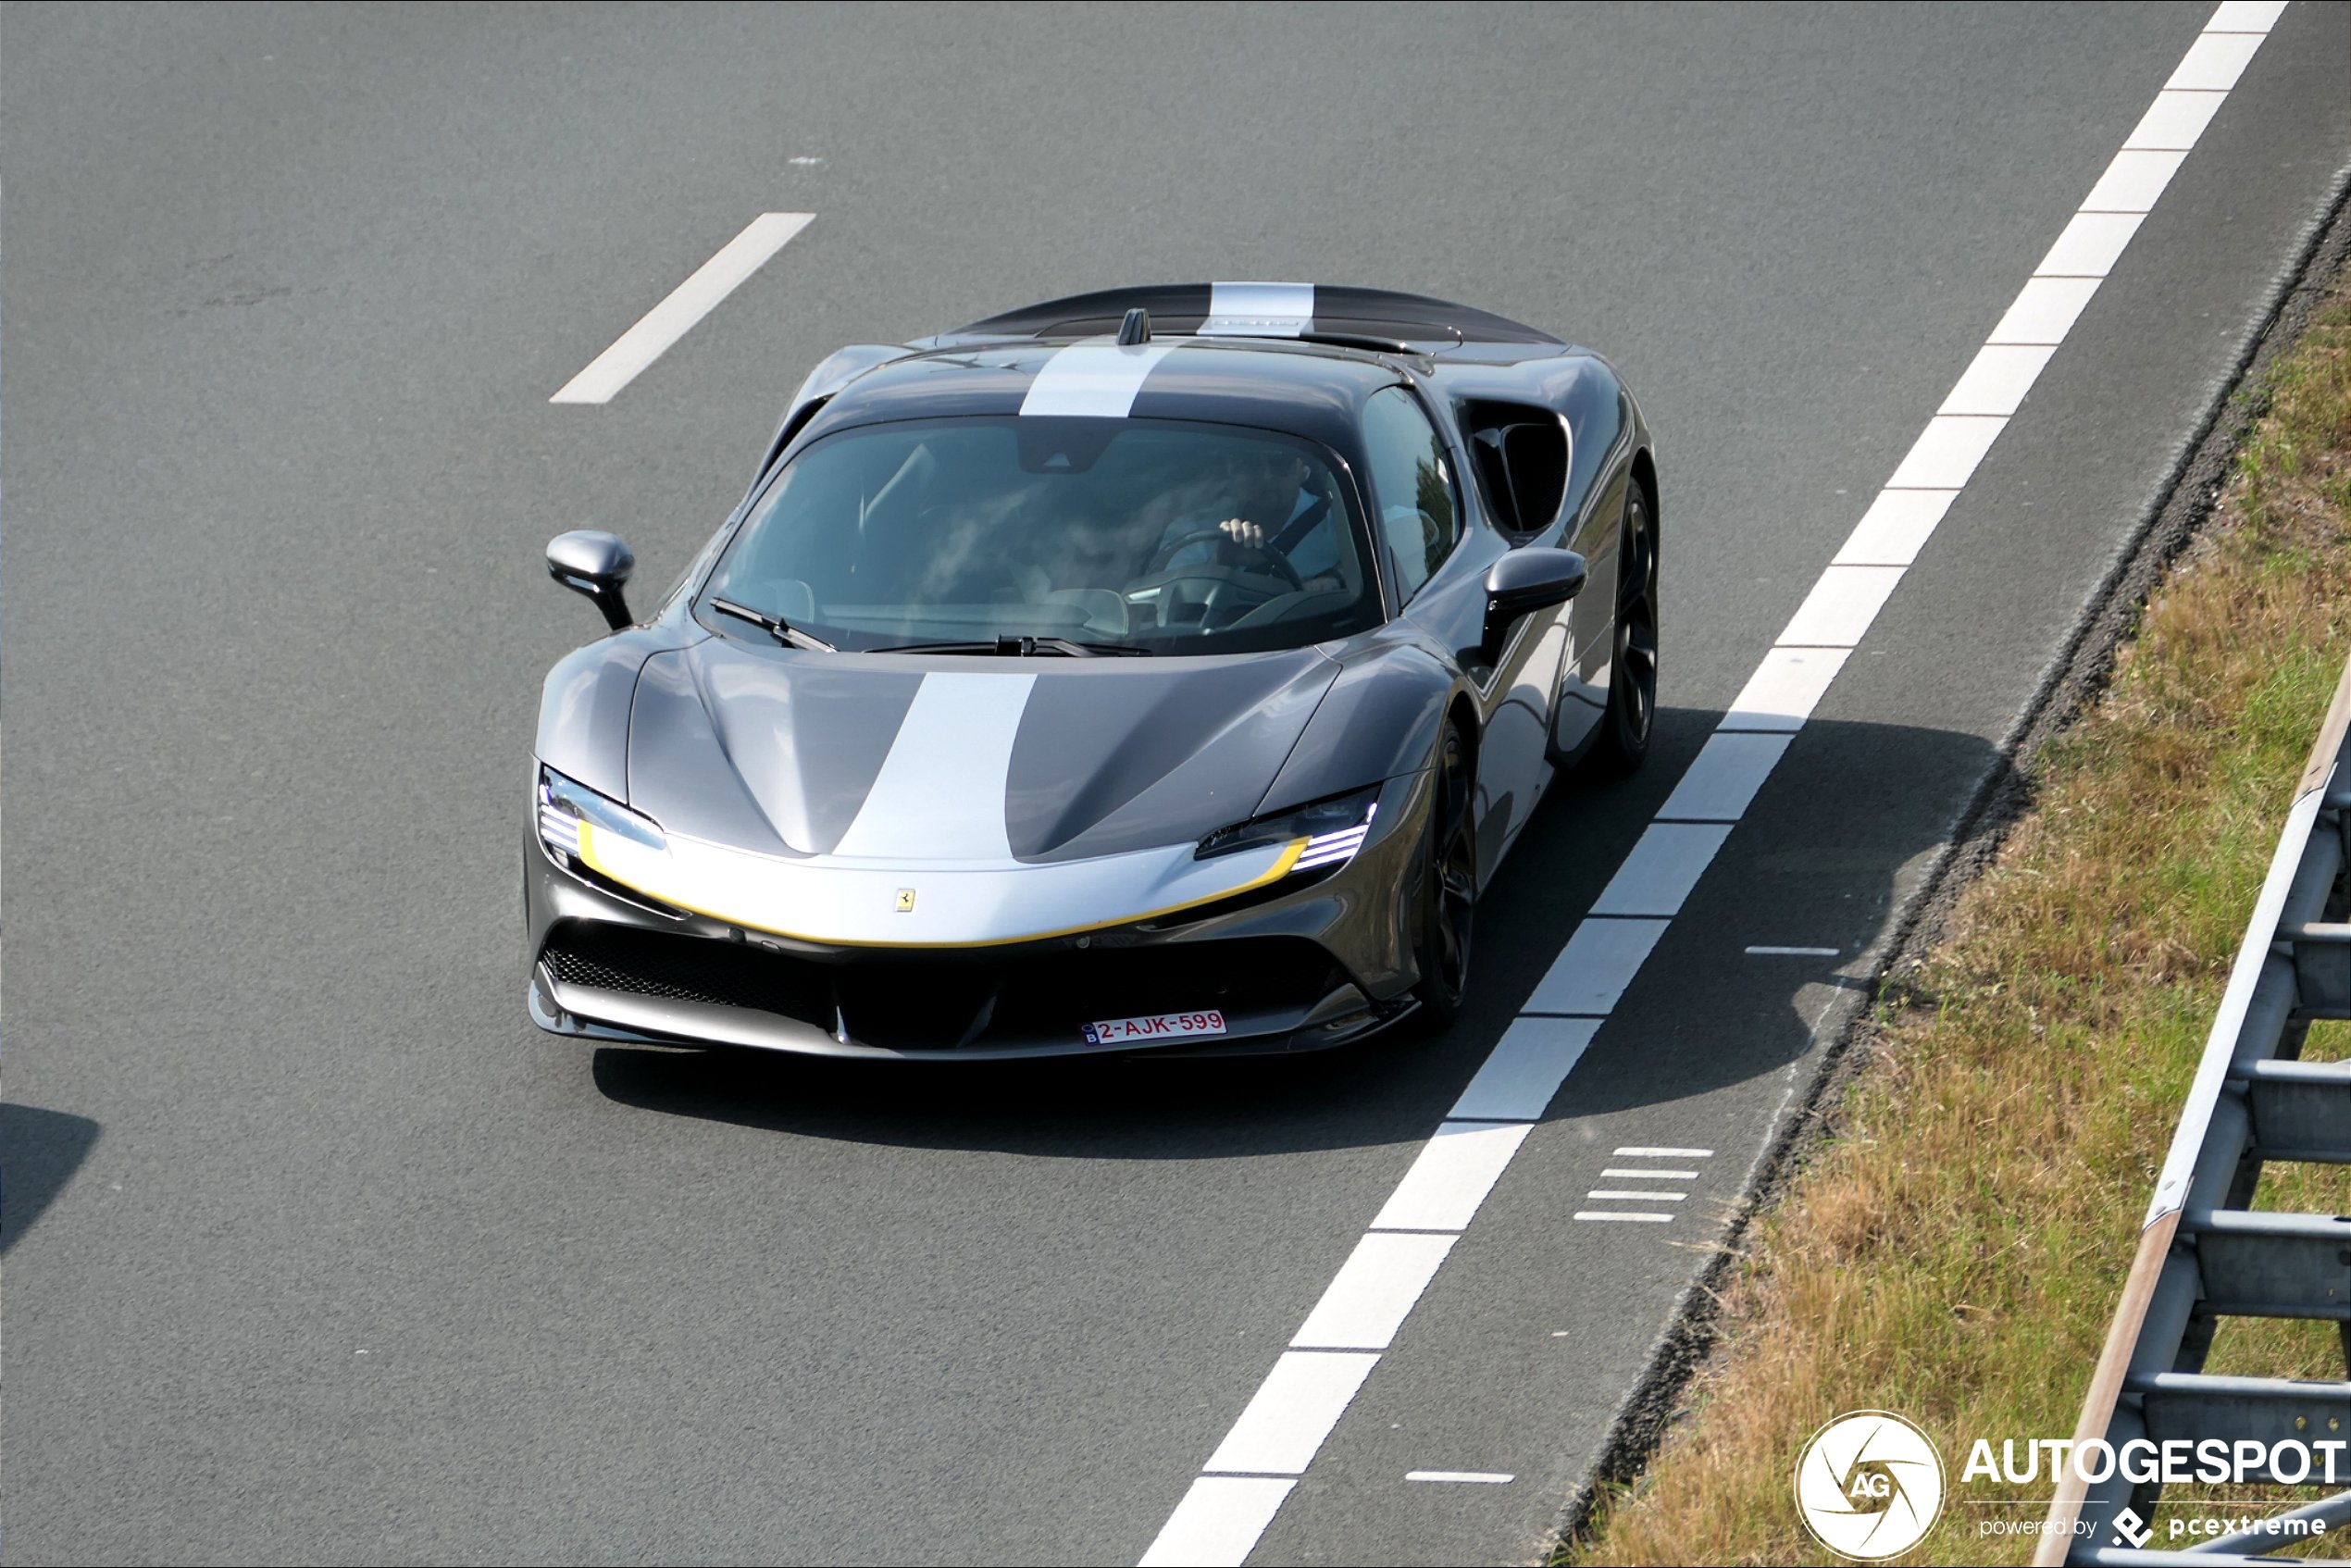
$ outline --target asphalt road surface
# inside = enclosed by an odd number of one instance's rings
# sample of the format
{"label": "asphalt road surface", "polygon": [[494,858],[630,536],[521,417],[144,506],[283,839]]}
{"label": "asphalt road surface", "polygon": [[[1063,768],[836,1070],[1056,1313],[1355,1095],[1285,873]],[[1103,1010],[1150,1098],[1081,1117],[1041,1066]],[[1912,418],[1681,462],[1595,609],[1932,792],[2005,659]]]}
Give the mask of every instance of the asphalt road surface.
{"label": "asphalt road surface", "polygon": [[[14,6],[0,14],[0,493],[6,493],[6,1528],[16,1561],[790,1560],[1133,1562],[1151,1540],[1503,1026],[2209,16],[2209,7],[730,10]],[[1032,299],[1133,280],[1291,277],[1454,297],[1542,325],[1609,354],[1632,379],[1661,439],[1666,659],[1659,743],[1646,774],[1620,785],[1571,781],[1542,809],[1480,915],[1477,997],[1449,1037],[1283,1061],[919,1070],[594,1047],[543,1037],[526,1023],[516,877],[518,797],[545,666],[599,628],[592,610],[546,579],[541,551],[577,525],[610,527],[636,545],[649,588],[665,584],[738,498],[785,400],[808,366],[839,343],[938,330]],[[1257,1547],[1256,1562],[1521,1560],[1538,1549],[1885,933],[2226,373],[2351,155],[2351,7],[2294,5],[2279,24]],[[760,212],[814,220],[642,375],[598,406],[549,397]],[[1710,1149],[1670,1224],[1572,1219],[1621,1146]],[[1416,1468],[1510,1474],[1507,1485],[1408,1482]],[[1755,944],[1837,949],[1836,956],[1748,955]]]}

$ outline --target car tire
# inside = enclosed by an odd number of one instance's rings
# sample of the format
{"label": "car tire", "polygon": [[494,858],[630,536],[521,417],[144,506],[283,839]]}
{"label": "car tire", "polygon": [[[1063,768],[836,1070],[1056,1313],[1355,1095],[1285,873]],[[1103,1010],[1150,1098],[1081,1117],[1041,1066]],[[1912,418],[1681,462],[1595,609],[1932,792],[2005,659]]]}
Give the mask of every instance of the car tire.
{"label": "car tire", "polygon": [[1432,779],[1433,795],[1412,950],[1420,977],[1412,989],[1422,1028],[1434,1033],[1449,1026],[1462,1011],[1468,977],[1477,888],[1474,758],[1458,723],[1449,718],[1438,742]]}
{"label": "car tire", "polygon": [[1609,696],[1593,757],[1596,772],[1621,775],[1638,769],[1647,755],[1654,726],[1657,696],[1659,555],[1654,511],[1638,479],[1629,482],[1619,542],[1617,602],[1613,617]]}

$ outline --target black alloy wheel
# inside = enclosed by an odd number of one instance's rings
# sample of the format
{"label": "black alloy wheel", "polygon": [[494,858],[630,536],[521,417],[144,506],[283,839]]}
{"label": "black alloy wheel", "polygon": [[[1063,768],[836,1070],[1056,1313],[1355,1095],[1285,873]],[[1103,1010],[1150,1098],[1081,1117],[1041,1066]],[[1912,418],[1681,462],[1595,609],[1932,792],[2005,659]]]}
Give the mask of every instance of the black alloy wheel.
{"label": "black alloy wheel", "polygon": [[1414,956],[1421,976],[1413,989],[1424,1027],[1437,1031],[1449,1026],[1462,1011],[1468,976],[1477,882],[1472,763],[1469,749],[1458,726],[1449,718],[1440,740],[1432,788],[1434,792]]}
{"label": "black alloy wheel", "polygon": [[1648,749],[1656,710],[1659,646],[1658,616],[1659,557],[1656,530],[1645,492],[1637,480],[1629,483],[1620,542],[1613,646],[1608,702],[1596,757],[1604,772],[1629,773],[1640,765]]}

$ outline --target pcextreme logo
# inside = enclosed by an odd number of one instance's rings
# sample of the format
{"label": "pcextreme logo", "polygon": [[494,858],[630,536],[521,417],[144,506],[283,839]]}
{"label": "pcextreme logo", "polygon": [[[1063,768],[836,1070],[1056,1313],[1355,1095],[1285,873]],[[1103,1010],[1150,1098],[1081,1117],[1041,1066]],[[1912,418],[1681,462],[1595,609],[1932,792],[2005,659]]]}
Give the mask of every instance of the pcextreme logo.
{"label": "pcextreme logo", "polygon": [[1862,1411],[1838,1416],[1820,1428],[1807,1443],[1797,1462],[1793,1483],[1795,1500],[1810,1532],[1827,1549],[1850,1560],[1871,1562],[1895,1557],[1917,1544],[1935,1522],[1943,1506],[1946,1484],[1941,1456],[1922,1430],[1902,1417],[1885,1411]]}

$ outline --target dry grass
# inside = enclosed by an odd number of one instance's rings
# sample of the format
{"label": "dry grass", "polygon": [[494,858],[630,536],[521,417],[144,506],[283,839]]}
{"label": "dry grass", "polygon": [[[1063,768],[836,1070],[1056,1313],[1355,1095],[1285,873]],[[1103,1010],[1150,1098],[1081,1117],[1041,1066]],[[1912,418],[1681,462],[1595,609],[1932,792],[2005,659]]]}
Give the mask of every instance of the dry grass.
{"label": "dry grass", "polygon": [[[2031,1540],[1978,1537],[1979,1519],[2039,1515],[2050,1487],[1959,1482],[1973,1437],[2068,1436],[2210,1017],[2316,728],[2350,647],[2351,290],[2332,299],[2270,380],[2270,401],[2212,522],[2155,594],[2106,696],[2041,758],[2032,813],[2012,830],[1995,865],[1966,891],[1936,952],[1882,1002],[1865,1064],[1836,1114],[1837,1136],[1817,1148],[1780,1202],[1760,1221],[1723,1301],[1722,1347],[1691,1392],[1690,1409],[1638,1486],[1601,1500],[1591,1537],[1563,1562],[1811,1562],[1823,1559],[1794,1512],[1788,1480],[1800,1443],[1831,1415],[1872,1406],[1903,1412],[1938,1437],[1954,1482],[1945,1519],[1907,1562],[2024,1562]],[[2217,1341],[2212,1370],[2343,1376],[2332,1325],[2236,1325]],[[2268,1206],[2351,1212],[2343,1172],[2293,1173],[2262,1196]],[[2336,1025],[2313,1032],[2311,1056],[2351,1055],[2351,1035]]]}

